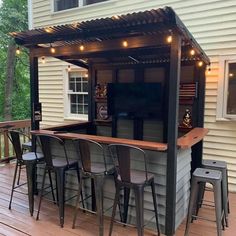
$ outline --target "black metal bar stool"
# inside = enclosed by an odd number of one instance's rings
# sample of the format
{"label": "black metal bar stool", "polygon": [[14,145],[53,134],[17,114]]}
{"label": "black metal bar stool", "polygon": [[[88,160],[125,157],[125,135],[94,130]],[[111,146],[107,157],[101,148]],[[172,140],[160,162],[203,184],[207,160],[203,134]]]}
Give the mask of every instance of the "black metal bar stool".
{"label": "black metal bar stool", "polygon": [[[117,204],[119,203],[119,198],[120,192],[122,188],[131,189],[134,191],[135,199],[136,216],[138,236],[144,236],[144,188],[150,185],[152,192],[154,210],[158,235],[160,235],[160,232],[158,220],[157,204],[156,197],[154,180],[154,176],[150,173],[148,173],[147,168],[146,153],[141,149],[133,146],[120,144],[112,144],[108,146],[113,159],[116,169],[116,190],[110,227],[109,236],[112,234],[113,224],[115,216]],[[131,157],[141,158],[144,162],[144,171],[132,170],[132,165]],[[127,212],[124,212],[125,217],[126,216]]]}
{"label": "black metal bar stool", "polygon": [[[218,161],[209,159],[207,160],[203,160],[202,163],[202,168],[212,169],[221,171],[222,175],[222,204],[224,211],[226,227],[228,227],[228,218],[229,208],[228,189],[228,180],[227,165],[225,161]],[[198,203],[199,201],[198,208],[202,204],[204,197],[205,184],[203,184],[200,189],[199,194],[199,198]]]}
{"label": "black metal bar stool", "polygon": [[[41,189],[38,210],[36,220],[38,220],[41,206],[42,199],[44,195],[46,174],[48,171],[49,177],[52,170],[56,175],[56,187],[59,210],[60,222],[60,226],[63,227],[64,223],[64,205],[66,201],[65,196],[65,172],[75,170],[78,178],[78,182],[80,182],[79,171],[78,161],[74,159],[69,159],[67,153],[66,147],[65,146],[65,142],[61,139],[57,137],[50,135],[37,135],[41,143],[44,156],[45,160],[45,166],[43,176],[42,185]],[[54,156],[53,151],[56,151],[60,156],[56,154]],[[69,198],[72,199],[72,197]],[[53,195],[53,190],[52,193]]]}
{"label": "black metal bar stool", "polygon": [[[221,228],[223,224],[224,211],[222,208],[221,188],[222,176],[221,172],[217,170],[215,170],[204,168],[197,168],[193,173],[192,177],[191,190],[187,219],[185,232],[185,236],[189,236],[189,231],[190,223],[194,217],[196,219],[200,217],[196,215],[195,214],[197,209],[197,205],[198,193],[200,186],[203,183],[208,183],[212,184],[214,193],[215,210],[216,218],[217,232],[217,236],[221,236],[222,234],[222,228]],[[201,219],[206,219],[203,217],[201,217]]]}
{"label": "black metal bar stool", "polygon": [[[36,170],[36,164],[44,162],[44,158],[42,153],[32,152],[24,152],[21,141],[25,138],[25,134],[17,130],[10,130],[8,134],[8,137],[12,144],[15,152],[16,158],[16,164],[13,181],[10,199],[9,205],[9,209],[11,209],[12,200],[14,191],[18,188],[26,184],[27,184],[28,188],[28,192],[29,208],[31,216],[33,215],[34,209],[34,187]],[[20,180],[21,170],[26,165],[27,183],[24,183],[20,184]],[[18,179],[16,184],[17,172],[18,174]],[[50,182],[51,184],[51,180],[50,178]]]}
{"label": "black metal bar stool", "polygon": [[98,143],[94,141],[86,139],[74,139],[75,146],[79,156],[80,172],[80,182],[78,192],[77,202],[76,204],[73,222],[72,228],[75,228],[75,226],[79,205],[80,197],[80,193],[82,189],[83,183],[83,178],[91,178],[94,182],[95,193],[97,213],[98,218],[99,232],[99,236],[103,236],[104,229],[103,220],[104,222],[103,211],[103,185],[105,176],[110,174],[114,174],[114,166],[107,163],[106,158],[105,151],[103,147]]}

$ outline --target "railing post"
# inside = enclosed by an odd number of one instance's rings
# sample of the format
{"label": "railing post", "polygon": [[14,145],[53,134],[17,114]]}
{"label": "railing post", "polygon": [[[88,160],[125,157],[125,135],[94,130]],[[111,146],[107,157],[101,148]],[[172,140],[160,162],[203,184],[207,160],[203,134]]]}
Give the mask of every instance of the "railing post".
{"label": "railing post", "polygon": [[[10,121],[0,122],[0,161],[9,161],[14,155],[14,151],[12,145],[11,146],[8,137],[8,133],[10,129],[19,129],[25,132],[29,133],[29,132],[31,125],[31,120],[18,120],[16,121]],[[27,140],[23,140],[24,143]]]}
{"label": "railing post", "polygon": [[4,138],[4,157],[9,157],[9,140],[7,135],[8,131],[9,130],[4,130],[4,134],[3,132]]}

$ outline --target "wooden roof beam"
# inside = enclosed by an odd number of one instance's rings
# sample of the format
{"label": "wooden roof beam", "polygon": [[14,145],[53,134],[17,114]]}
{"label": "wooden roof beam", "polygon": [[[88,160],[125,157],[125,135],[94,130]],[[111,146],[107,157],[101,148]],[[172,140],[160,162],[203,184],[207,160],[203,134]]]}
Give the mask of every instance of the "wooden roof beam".
{"label": "wooden roof beam", "polygon": [[[105,54],[108,52],[115,51],[119,50],[121,53],[127,51],[134,49],[138,49],[152,47],[169,47],[168,43],[166,40],[167,35],[157,36],[156,38],[154,35],[148,36],[150,35],[146,36],[132,37],[120,39],[115,39],[107,41],[97,42],[92,42],[83,44],[85,50],[80,50],[80,45],[77,44],[73,45],[63,46],[59,47],[55,47],[55,52],[53,53],[51,52],[50,47],[44,48],[43,47],[39,48],[31,48],[31,52],[35,57],[48,56],[54,57],[67,56],[72,56],[74,55],[80,58],[85,58],[90,57],[94,54],[99,53]],[[127,41],[127,47],[123,46],[123,40]]]}

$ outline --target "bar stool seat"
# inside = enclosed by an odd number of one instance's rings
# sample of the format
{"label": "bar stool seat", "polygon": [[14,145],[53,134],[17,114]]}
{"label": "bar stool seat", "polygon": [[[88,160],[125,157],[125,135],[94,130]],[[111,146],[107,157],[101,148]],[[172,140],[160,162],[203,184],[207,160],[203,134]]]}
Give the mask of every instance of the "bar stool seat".
{"label": "bar stool seat", "polygon": [[[150,179],[154,179],[154,175],[150,173],[147,173],[147,180],[146,177],[146,173],[142,171],[134,170],[132,170],[130,174],[130,181],[134,184],[145,184],[145,181],[146,183],[148,178],[148,180]],[[122,181],[120,175],[118,175],[117,179],[120,181]]]}
{"label": "bar stool seat", "polygon": [[[191,186],[191,190],[189,204],[187,219],[185,232],[185,236],[189,236],[189,232],[190,222],[191,222],[193,217],[198,219],[198,216],[193,214],[197,211],[196,210],[198,202],[197,201],[199,188],[202,183],[208,183],[212,184],[214,193],[215,211],[216,218],[217,232],[217,236],[221,236],[222,234],[222,230],[221,226],[223,219],[224,215],[224,211],[222,208],[221,185],[222,179],[222,175],[221,171],[204,168],[197,168],[193,173]],[[202,216],[201,219],[205,219]]]}
{"label": "bar stool seat", "polygon": [[93,174],[98,173],[103,173],[107,171],[108,172],[104,174],[113,174],[114,172],[114,167],[113,165],[109,165],[105,166],[107,167],[107,170],[104,169],[104,164],[100,163],[93,163],[93,165],[91,165],[91,172],[95,173]]}
{"label": "bar stool seat", "polygon": [[44,158],[44,157],[42,153],[28,152],[23,154],[22,153],[22,157],[23,161],[33,161],[37,159],[39,160]]}

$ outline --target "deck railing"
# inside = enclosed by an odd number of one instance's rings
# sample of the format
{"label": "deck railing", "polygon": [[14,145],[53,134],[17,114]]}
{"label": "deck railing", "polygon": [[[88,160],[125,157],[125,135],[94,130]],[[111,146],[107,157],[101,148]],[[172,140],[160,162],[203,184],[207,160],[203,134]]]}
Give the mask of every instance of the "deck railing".
{"label": "deck railing", "polygon": [[[28,120],[22,120],[12,121],[0,122],[0,161],[7,160],[14,156],[14,151],[12,146],[8,138],[8,132],[10,129],[14,129],[19,130],[29,135],[30,135],[31,125],[31,121],[30,119]],[[25,142],[29,140],[23,140]]]}

